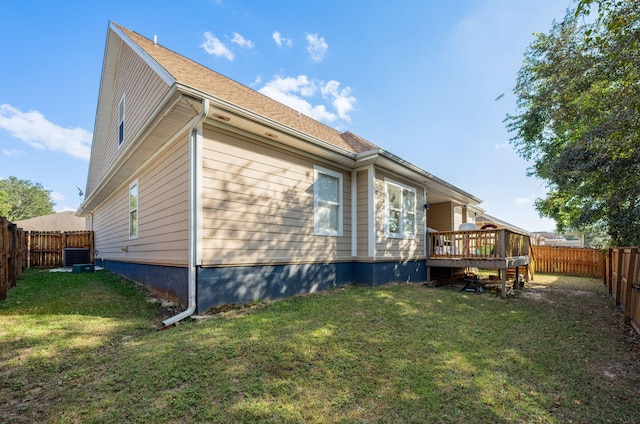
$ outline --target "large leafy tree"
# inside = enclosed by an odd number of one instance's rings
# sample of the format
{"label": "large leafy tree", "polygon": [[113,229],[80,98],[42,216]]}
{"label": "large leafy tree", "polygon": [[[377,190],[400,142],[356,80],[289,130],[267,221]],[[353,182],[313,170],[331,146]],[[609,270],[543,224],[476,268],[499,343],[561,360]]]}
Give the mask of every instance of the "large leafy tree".
{"label": "large leafy tree", "polygon": [[28,180],[17,179],[16,177],[10,177],[7,179],[0,179],[0,216],[5,216],[11,221],[16,221],[49,214],[54,212],[53,208],[54,204],[51,199],[50,191],[45,189],[40,183],[33,183]]}
{"label": "large leafy tree", "polygon": [[[555,220],[559,230],[596,228],[606,232],[615,245],[640,245],[640,21],[640,0],[584,0],[579,2],[576,11],[568,11],[563,20],[555,23],[547,34],[538,34],[525,53],[525,59],[518,75],[515,91],[519,111],[506,119],[508,129],[515,134],[512,141],[521,157],[534,162],[529,172],[547,181],[549,186],[548,196],[535,202],[540,213]],[[595,20],[587,16],[593,8],[599,14]]]}

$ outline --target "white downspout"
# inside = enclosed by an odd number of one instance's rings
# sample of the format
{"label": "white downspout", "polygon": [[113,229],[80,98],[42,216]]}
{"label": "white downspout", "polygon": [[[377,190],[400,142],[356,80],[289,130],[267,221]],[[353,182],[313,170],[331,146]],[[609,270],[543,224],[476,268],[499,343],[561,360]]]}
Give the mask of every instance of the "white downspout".
{"label": "white downspout", "polygon": [[201,156],[198,152],[198,129],[207,117],[209,110],[209,99],[203,99],[201,112],[193,121],[189,133],[189,233],[188,284],[188,306],[186,310],[178,314],[163,321],[162,324],[166,327],[192,315],[196,309],[196,267],[198,263],[198,248],[199,244],[198,240],[199,232],[198,224],[201,220],[200,199],[198,198],[201,168]]}

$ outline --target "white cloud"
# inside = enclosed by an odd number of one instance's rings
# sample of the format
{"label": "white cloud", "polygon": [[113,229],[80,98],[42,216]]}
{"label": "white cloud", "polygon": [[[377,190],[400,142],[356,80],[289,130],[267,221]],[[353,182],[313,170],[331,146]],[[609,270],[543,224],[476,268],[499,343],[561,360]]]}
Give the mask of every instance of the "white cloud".
{"label": "white cloud", "polygon": [[260,85],[262,82],[262,78],[259,74],[254,81],[249,85],[252,87],[254,87]]}
{"label": "white cloud", "polygon": [[[35,148],[62,152],[77,158],[85,160],[89,160],[92,134],[81,128],[63,128],[49,121],[39,111],[32,111],[24,112],[8,104],[0,104],[0,128],[6,131],[12,136],[21,140]],[[5,155],[7,151],[2,150]]]}
{"label": "white cloud", "polygon": [[340,82],[331,79],[321,90],[322,94],[324,98],[330,99],[340,118],[346,121],[350,122],[350,118],[349,113],[354,109],[354,105],[356,101],[355,97],[351,96],[351,88],[347,87],[343,89],[340,89]]}
{"label": "white cloud", "polygon": [[293,43],[291,39],[284,37],[283,37],[281,33],[277,31],[274,31],[272,35],[273,40],[274,40],[279,47],[284,47],[282,46],[290,47],[294,44]]}
{"label": "white cloud", "polygon": [[530,197],[516,197],[514,200],[515,203],[519,205],[523,205],[527,204],[532,203],[532,198]]}
{"label": "white cloud", "polygon": [[314,83],[308,79],[306,75],[300,75],[296,78],[288,77],[276,77],[258,91],[314,119],[328,122],[332,122],[336,119],[336,115],[328,111],[325,105],[313,105],[303,97],[309,97],[313,95],[317,89]]}
{"label": "white cloud", "polygon": [[52,200],[56,202],[64,201],[66,199],[65,195],[62,194],[54,191],[51,191],[50,194]]}
{"label": "white cloud", "polygon": [[224,57],[230,61],[234,61],[234,55],[232,51],[227,47],[212,33],[208,31],[204,33],[205,41],[200,46],[209,54],[220,57]]}
{"label": "white cloud", "polygon": [[231,42],[236,44],[244,48],[251,49],[254,47],[254,43],[251,41],[244,38],[243,36],[236,32],[233,32],[233,37],[231,40]]}
{"label": "white cloud", "polygon": [[2,149],[1,151],[3,155],[10,157],[16,156],[24,152],[21,151],[12,149]]}
{"label": "white cloud", "polygon": [[510,143],[507,141],[508,142],[501,143],[497,143],[495,144],[495,148],[498,150],[507,147],[509,147]]}
{"label": "white cloud", "polygon": [[[356,98],[350,95],[351,91],[349,87],[340,90],[340,83],[333,80],[328,83],[316,80],[311,80],[305,75],[300,75],[296,77],[284,77],[276,76],[258,91],[314,119],[331,123],[338,119],[350,121],[349,112],[354,109]],[[330,110],[325,104],[312,104],[312,99],[319,91],[323,99],[330,101],[330,105],[335,111]]]}
{"label": "white cloud", "polygon": [[317,33],[315,34],[306,34],[307,44],[307,50],[310,54],[311,58],[314,62],[318,63],[322,61],[329,47],[327,43],[325,42],[324,37],[320,37]]}

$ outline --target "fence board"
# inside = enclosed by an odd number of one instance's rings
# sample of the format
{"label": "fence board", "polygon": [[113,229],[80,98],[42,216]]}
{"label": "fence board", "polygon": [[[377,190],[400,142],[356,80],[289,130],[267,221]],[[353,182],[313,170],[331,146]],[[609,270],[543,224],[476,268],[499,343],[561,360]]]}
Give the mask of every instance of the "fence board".
{"label": "fence board", "polygon": [[50,268],[63,266],[63,254],[65,248],[88,248],[90,261],[93,264],[94,234],[92,231],[73,231],[69,232],[49,231],[32,231],[27,234],[29,257],[29,268]]}
{"label": "fence board", "polygon": [[586,277],[601,278],[604,276],[603,258],[603,253],[595,249],[569,248],[545,246],[532,246],[535,257],[535,263],[536,271],[542,273],[560,274]]}
{"label": "fence board", "polygon": [[640,250],[636,247],[623,247],[617,248],[609,249],[607,268],[605,283],[608,287],[609,293],[615,300],[616,305],[620,306],[623,311],[625,324],[630,324],[636,332],[640,333]]}
{"label": "fence board", "polygon": [[629,305],[629,322],[638,334],[640,331],[640,258],[640,252],[636,251],[635,269],[631,281],[631,291]]}
{"label": "fence board", "polygon": [[622,285],[623,289],[621,292],[621,299],[623,307],[625,324],[630,324],[631,300],[633,285],[633,280],[635,276],[635,269],[637,265],[637,248],[624,249],[624,256],[627,258],[623,266],[624,266],[625,273],[622,279]]}
{"label": "fence board", "polygon": [[22,276],[22,272],[25,266],[24,259],[25,233],[14,224],[4,217],[0,217],[0,300],[6,299],[7,293],[9,289],[16,286],[18,281]]}

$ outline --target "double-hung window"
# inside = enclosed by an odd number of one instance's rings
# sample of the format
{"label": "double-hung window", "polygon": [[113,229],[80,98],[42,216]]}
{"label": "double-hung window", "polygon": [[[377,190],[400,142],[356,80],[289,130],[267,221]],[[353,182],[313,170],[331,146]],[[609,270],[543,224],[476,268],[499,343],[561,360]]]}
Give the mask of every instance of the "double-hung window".
{"label": "double-hung window", "polygon": [[385,233],[387,237],[404,238],[413,238],[416,234],[416,189],[405,185],[387,180],[385,180]]}
{"label": "double-hung window", "polygon": [[125,132],[125,98],[124,93],[120,100],[118,107],[118,147],[120,147],[124,141]]}
{"label": "double-hung window", "polygon": [[314,167],[314,234],[318,235],[337,236],[342,236],[343,230],[343,221],[342,204],[343,195],[342,191],[343,183],[343,177],[341,173],[318,167]]}
{"label": "double-hung window", "polygon": [[130,184],[129,191],[129,239],[137,238],[138,234],[138,181],[136,180]]}

